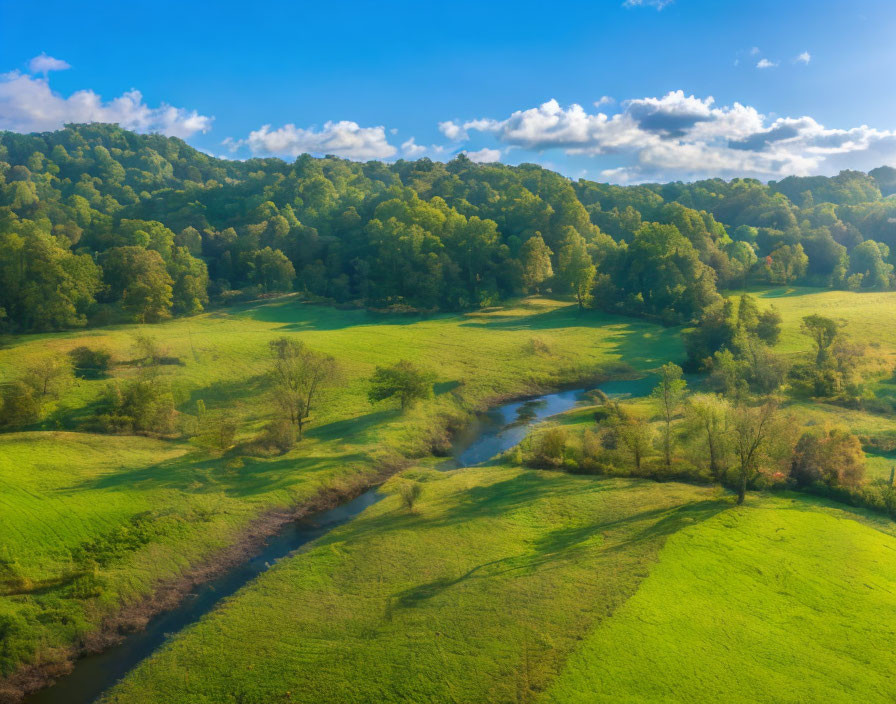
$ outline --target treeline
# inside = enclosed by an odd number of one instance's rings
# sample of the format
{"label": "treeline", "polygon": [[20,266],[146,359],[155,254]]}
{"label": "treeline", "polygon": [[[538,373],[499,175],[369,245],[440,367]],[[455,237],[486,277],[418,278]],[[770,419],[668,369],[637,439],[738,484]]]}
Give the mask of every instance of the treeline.
{"label": "treeline", "polygon": [[576,182],[535,165],[476,165],[462,155],[445,164],[428,160],[357,163],[335,158],[220,160],[197,151],[178,139],[131,133],[115,126],[91,124],[43,134],[0,133],[0,325],[11,331],[49,330],[127,320],[148,322],[199,312],[209,304],[293,289],[319,300],[384,308],[463,310],[491,304],[512,296],[542,291],[575,296],[580,305],[680,322],[694,319],[719,300],[717,290],[753,282],[810,284],[851,289],[892,289],[896,225],[895,170],[885,166],[868,174],[846,171],[835,177],[790,178],[766,185],[750,178],[621,187],[581,180]]}

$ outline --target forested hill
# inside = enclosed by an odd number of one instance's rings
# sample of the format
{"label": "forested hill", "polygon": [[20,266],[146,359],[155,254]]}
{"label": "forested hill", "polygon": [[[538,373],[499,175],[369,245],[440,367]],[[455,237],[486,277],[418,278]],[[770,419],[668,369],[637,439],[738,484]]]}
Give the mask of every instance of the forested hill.
{"label": "forested hill", "polygon": [[692,320],[717,299],[719,289],[756,281],[779,283],[801,282],[848,289],[894,288],[892,251],[896,251],[896,197],[896,170],[885,166],[866,174],[847,170],[835,177],[788,178],[767,185],[749,178],[622,187],[582,180],[576,182],[535,165],[474,164],[462,155],[445,164],[428,160],[356,163],[333,157],[231,161],[213,158],[174,138],[135,134],[114,126],[90,124],[43,134],[0,133],[0,326],[7,331],[48,330],[126,320],[150,321],[198,312],[210,303],[293,289],[315,298],[380,307],[460,310],[494,303],[511,296],[540,291],[575,295],[581,304],[676,322]]}

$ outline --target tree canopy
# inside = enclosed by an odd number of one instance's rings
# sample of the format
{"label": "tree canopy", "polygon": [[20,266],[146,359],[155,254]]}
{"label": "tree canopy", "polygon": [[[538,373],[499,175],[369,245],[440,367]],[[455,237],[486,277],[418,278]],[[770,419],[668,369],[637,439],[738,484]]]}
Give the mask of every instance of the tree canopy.
{"label": "tree canopy", "polygon": [[462,155],[445,164],[428,160],[362,163],[301,155],[292,163],[273,158],[228,161],[203,154],[176,138],[135,134],[113,125],[87,124],[41,134],[0,133],[0,326],[11,331],[60,329],[119,320],[153,320],[198,313],[211,303],[293,290],[317,300],[377,307],[455,310],[475,308],[527,293],[566,295],[587,306],[679,323],[697,319],[718,300],[717,289],[759,282],[865,289],[893,289],[896,216],[893,169],[884,166],[867,174],[848,170],[834,177],[789,178],[767,184],[751,179],[618,186],[568,178],[535,165],[476,164]]}

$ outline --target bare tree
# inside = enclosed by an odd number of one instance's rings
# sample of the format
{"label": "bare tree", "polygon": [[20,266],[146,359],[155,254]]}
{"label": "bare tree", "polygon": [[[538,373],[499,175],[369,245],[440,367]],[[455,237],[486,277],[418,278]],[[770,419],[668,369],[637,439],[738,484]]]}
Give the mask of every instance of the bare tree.
{"label": "bare tree", "polygon": [[297,428],[300,439],[303,434],[303,429],[319,399],[321,393],[325,388],[334,384],[338,377],[338,367],[334,358],[311,350],[302,342],[283,337],[268,343],[272,359],[269,376],[273,386],[274,401],[284,414]]}

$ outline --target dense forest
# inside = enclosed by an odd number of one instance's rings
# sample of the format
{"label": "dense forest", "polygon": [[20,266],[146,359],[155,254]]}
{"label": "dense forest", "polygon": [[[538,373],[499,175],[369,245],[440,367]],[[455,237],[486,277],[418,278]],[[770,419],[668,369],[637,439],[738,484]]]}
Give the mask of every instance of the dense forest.
{"label": "dense forest", "polygon": [[676,323],[697,320],[719,301],[718,291],[751,283],[800,283],[853,290],[894,288],[893,259],[896,247],[896,181],[896,169],[884,166],[866,174],[847,170],[834,177],[790,177],[766,185],[754,179],[714,180],[623,187],[567,178],[536,165],[475,164],[462,155],[445,164],[428,160],[356,163],[335,157],[230,161],[210,157],[175,138],[136,134],[112,125],[90,124],[42,134],[0,133],[0,329],[11,332],[54,330],[129,320],[147,322],[197,313],[209,305],[284,291],[298,291],[315,300],[400,310],[463,310],[492,304],[512,296],[542,291],[575,296],[579,304]]}

